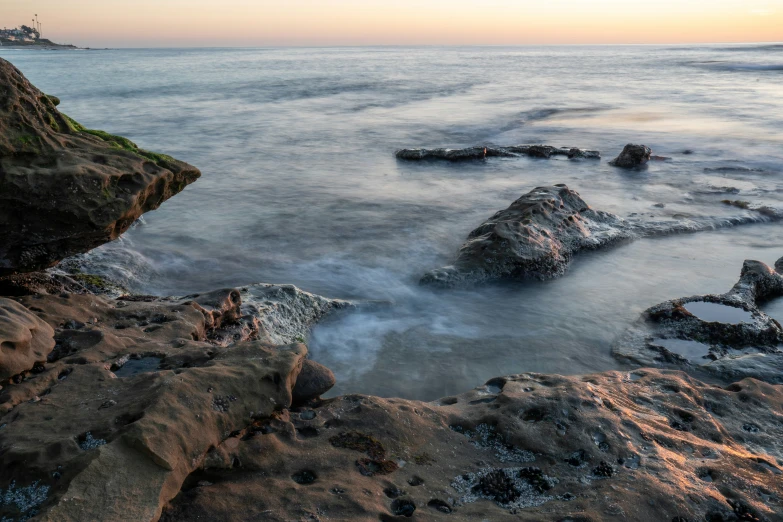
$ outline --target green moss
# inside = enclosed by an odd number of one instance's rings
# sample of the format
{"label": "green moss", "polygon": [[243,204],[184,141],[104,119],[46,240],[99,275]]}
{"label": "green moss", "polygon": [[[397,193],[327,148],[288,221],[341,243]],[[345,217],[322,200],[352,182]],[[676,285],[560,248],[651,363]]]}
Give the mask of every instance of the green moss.
{"label": "green moss", "polygon": [[60,114],[65,118],[69,125],[70,129],[74,132],[82,132],[86,130],[83,126],[68,116],[62,113]]}
{"label": "green moss", "polygon": [[59,125],[56,120],[52,114],[47,114],[48,118],[48,123],[50,127],[54,130],[58,132],[60,131]]}
{"label": "green moss", "polygon": [[111,283],[110,283],[102,277],[97,275],[89,274],[85,274],[80,273],[74,274],[71,277],[86,286],[89,286],[100,289],[108,289],[112,287]]}
{"label": "green moss", "polygon": [[108,143],[115,149],[127,151],[149,160],[163,168],[168,168],[177,163],[175,159],[165,154],[158,153],[147,151],[138,147],[135,143],[128,139],[120,136],[114,135],[104,131],[91,129],[86,128],[68,116],[63,114],[70,127],[73,132],[83,132],[95,136]]}

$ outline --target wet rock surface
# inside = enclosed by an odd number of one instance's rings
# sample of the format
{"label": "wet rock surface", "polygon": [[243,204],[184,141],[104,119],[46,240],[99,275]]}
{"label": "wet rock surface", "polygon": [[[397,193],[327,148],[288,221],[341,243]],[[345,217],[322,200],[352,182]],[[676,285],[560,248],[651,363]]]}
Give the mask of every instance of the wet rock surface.
{"label": "wet rock surface", "polygon": [[554,156],[562,156],[571,159],[600,159],[600,152],[570,147],[556,147],[545,145],[520,145],[507,147],[487,146],[478,146],[461,149],[448,149],[444,148],[432,149],[401,149],[394,154],[398,160],[411,161],[443,160],[453,162],[457,162],[481,160],[494,157],[515,157],[526,156],[534,158],[549,159]]}
{"label": "wet rock surface", "polygon": [[738,283],[729,291],[723,294],[694,296],[672,300],[655,306],[645,311],[640,319],[616,344],[613,351],[616,356],[642,366],[679,367],[698,375],[709,375],[727,382],[746,377],[754,377],[773,383],[783,383],[783,329],[778,322],[760,310],[759,305],[770,299],[783,296],[783,259],[779,259],[774,268],[757,261],[745,261]]}
{"label": "wet rock surface", "polygon": [[[646,164],[651,158],[652,151],[648,146],[643,145],[627,144],[622,151],[616,158],[609,162],[610,165],[622,168],[637,168]],[[657,156],[655,159],[659,159]]]}
{"label": "wet rock surface", "polygon": [[[181,492],[164,511],[161,521],[210,520],[258,519],[273,521],[304,520],[387,520],[411,518],[422,520],[673,520],[743,520],[741,513],[752,513],[756,520],[777,520],[783,513],[783,482],[775,479],[783,472],[783,453],[775,440],[783,434],[782,388],[747,379],[726,389],[701,383],[678,371],[640,370],[634,373],[616,372],[580,377],[527,374],[502,378],[503,386],[491,394],[485,385],[466,394],[431,403],[355,395],[326,400],[316,405],[284,411],[270,420],[259,422],[222,443],[187,480]],[[365,474],[357,463],[369,460],[394,463],[386,473]],[[315,478],[304,483],[294,477],[304,469]],[[743,428],[749,421],[760,428],[752,432]]]}
{"label": "wet rock surface", "polygon": [[142,150],[126,139],[103,132],[86,129],[58,111],[52,99],[37,89],[9,62],[0,60],[0,166],[0,275],[38,270],[48,267],[73,254],[86,251],[118,237],[143,213],[154,209],[201,175],[197,168],[167,156]]}
{"label": "wet rock surface", "polygon": [[496,213],[469,234],[467,239],[460,248],[453,264],[426,273],[420,280],[421,284],[443,287],[458,287],[504,279],[527,279],[544,280],[562,276],[566,271],[573,257],[581,251],[603,248],[626,240],[680,233],[688,233],[779,219],[783,214],[774,215],[761,212],[726,218],[699,218],[663,221],[644,221],[636,219],[625,219],[611,213],[592,209],[577,192],[562,184],[544,187],[538,187],[520,197],[507,208]]}

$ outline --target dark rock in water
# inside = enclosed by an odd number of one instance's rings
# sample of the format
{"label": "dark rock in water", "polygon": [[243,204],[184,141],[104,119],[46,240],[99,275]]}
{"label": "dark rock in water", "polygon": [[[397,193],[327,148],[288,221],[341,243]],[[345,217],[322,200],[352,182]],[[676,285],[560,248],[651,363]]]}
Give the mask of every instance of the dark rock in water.
{"label": "dark rock in water", "polygon": [[610,213],[592,210],[576,192],[562,184],[549,187],[539,187],[521,197],[507,209],[497,213],[469,234],[468,239],[461,248],[453,265],[431,271],[421,279],[421,283],[448,287],[502,278],[523,278],[546,279],[564,274],[573,254],[581,250],[595,248],[629,236],[632,227],[628,222]]}
{"label": "dark rock in water", "polygon": [[751,208],[754,214],[720,218],[704,217],[689,219],[655,221],[627,220],[610,213],[592,209],[576,192],[561,184],[547,187],[539,187],[522,196],[508,208],[498,212],[470,233],[461,247],[453,264],[427,272],[419,283],[444,287],[455,287],[502,279],[550,279],[564,274],[573,256],[581,251],[600,248],[619,241],[678,233],[686,233],[754,223],[783,218],[783,211],[768,207]]}
{"label": "dark rock in water", "polygon": [[650,160],[652,151],[649,147],[643,145],[627,144],[618,157],[608,163],[611,165],[623,168],[633,168],[641,166],[645,164]]}
{"label": "dark rock in water", "polygon": [[774,269],[759,261],[745,261],[738,283],[726,294],[696,296],[672,300],[655,306],[645,311],[641,318],[616,344],[613,349],[615,356],[643,366],[680,367],[696,374],[709,374],[728,381],[746,377],[752,377],[783,384],[783,329],[779,323],[759,309],[759,303],[783,295],[783,257],[776,264]]}
{"label": "dark rock in water", "polygon": [[199,169],[167,156],[142,150],[129,140],[103,132],[86,129],[58,111],[52,98],[39,91],[10,63],[0,58],[0,161],[0,238],[0,275],[39,270],[53,265],[64,258],[90,249],[117,238],[143,213],[154,209],[200,176]]}
{"label": "dark rock in water", "polygon": [[328,368],[312,360],[306,359],[303,363],[302,369],[296,381],[293,391],[293,403],[303,403],[319,397],[333,387],[336,382],[334,375]]}
{"label": "dark rock in water", "polygon": [[544,145],[521,145],[507,147],[479,146],[462,149],[403,149],[396,152],[397,159],[408,161],[437,160],[444,160],[454,162],[481,160],[492,157],[512,157],[527,156],[537,158],[548,159],[554,156],[565,156],[571,159],[600,159],[600,152],[596,151],[565,147],[560,148]]}

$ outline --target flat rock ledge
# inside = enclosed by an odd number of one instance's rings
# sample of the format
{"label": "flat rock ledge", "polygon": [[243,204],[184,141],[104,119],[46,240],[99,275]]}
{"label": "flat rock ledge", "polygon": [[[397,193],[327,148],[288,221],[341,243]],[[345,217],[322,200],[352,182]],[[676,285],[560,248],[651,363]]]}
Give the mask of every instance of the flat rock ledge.
{"label": "flat rock ledge", "polygon": [[652,307],[644,312],[639,320],[613,347],[614,356],[641,366],[679,368],[698,376],[716,378],[726,382],[747,377],[751,377],[778,384],[783,384],[783,329],[779,322],[765,314],[758,306],[765,301],[783,295],[783,257],[773,268],[758,261],[745,261],[738,283],[727,293],[716,295],[710,294],[675,299]]}
{"label": "flat rock ledge", "polygon": [[783,433],[780,407],[783,389],[748,378],[725,389],[701,383],[678,371],[640,370],[573,377],[527,374],[496,378],[470,392],[429,403],[355,395],[330,399],[305,407],[288,409],[239,431],[206,455],[202,467],[189,476],[176,498],[164,509],[161,521],[222,520],[344,520],[577,521],[632,520],[636,521],[779,520],[783,504],[783,454],[778,440]]}
{"label": "flat rock ledge", "polygon": [[0,58],[0,207],[0,275],[35,271],[46,268],[71,255],[89,250],[118,237],[142,214],[157,208],[164,201],[181,191],[200,176],[199,169],[168,156],[143,150],[125,138],[85,128],[57,110],[57,98],[44,94],[30,83],[13,65]]}
{"label": "flat rock ledge", "polygon": [[600,152],[570,147],[556,147],[545,145],[520,145],[507,147],[485,146],[478,146],[461,149],[448,149],[444,148],[432,149],[401,149],[394,154],[398,160],[409,161],[442,160],[457,162],[481,160],[494,157],[515,157],[526,156],[535,158],[548,159],[554,156],[564,156],[570,159],[600,159]]}
{"label": "flat rock ledge", "polygon": [[617,243],[645,237],[694,232],[781,219],[783,213],[768,207],[752,209],[742,215],[727,217],[706,217],[680,220],[648,221],[625,219],[611,213],[592,209],[577,192],[562,184],[538,187],[523,195],[504,210],[499,211],[471,232],[459,250],[453,264],[426,273],[420,280],[421,284],[447,288],[468,286],[496,280],[546,280],[564,275],[573,257],[582,251],[604,248]]}

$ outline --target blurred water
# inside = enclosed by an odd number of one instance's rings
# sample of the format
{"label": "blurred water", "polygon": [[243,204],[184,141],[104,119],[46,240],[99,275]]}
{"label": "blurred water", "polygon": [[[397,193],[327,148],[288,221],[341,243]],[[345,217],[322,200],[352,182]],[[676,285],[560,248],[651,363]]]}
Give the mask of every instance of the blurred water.
{"label": "blurred water", "polygon": [[[332,297],[394,300],[394,308],[344,316],[317,327],[310,342],[311,355],[334,370],[339,380],[335,393],[356,392],[427,399],[460,392],[497,375],[527,371],[579,373],[616,368],[609,345],[644,308],[673,297],[729,290],[745,257],[771,262],[783,255],[780,225],[768,224],[642,241],[580,256],[564,279],[538,284],[507,284],[447,293],[417,286],[423,272],[448,263],[469,231],[522,194],[541,184],[567,183],[598,209],[657,218],[735,215],[744,211],[720,204],[726,198],[779,205],[783,196],[783,46],[762,46],[664,46],[130,50],[58,52],[0,50],[40,88],[63,99],[60,109],[85,125],[129,137],[145,148],[168,153],[201,167],[204,176],[116,242],[98,249],[104,267],[142,293],[177,294],[256,282],[290,283]],[[602,150],[604,161],[501,159],[460,165],[397,163],[392,152],[403,147],[469,146],[481,143],[542,143]],[[617,171],[606,164],[628,142],[644,143],[672,161],[654,163],[644,172]]]}

